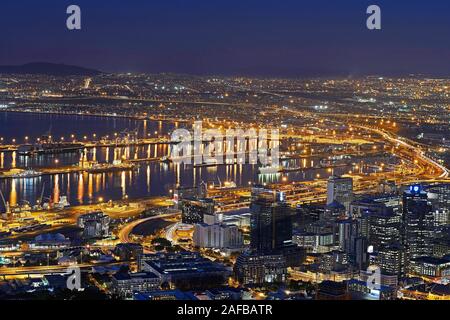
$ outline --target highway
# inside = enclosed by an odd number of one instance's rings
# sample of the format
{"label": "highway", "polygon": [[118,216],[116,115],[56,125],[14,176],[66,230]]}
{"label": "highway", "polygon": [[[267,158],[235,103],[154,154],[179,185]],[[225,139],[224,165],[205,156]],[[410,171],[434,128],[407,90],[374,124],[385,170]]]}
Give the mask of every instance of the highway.
{"label": "highway", "polygon": [[[4,268],[0,268],[0,277],[8,276],[27,275],[39,275],[55,273],[64,274],[62,273],[67,273],[67,269],[71,266],[52,265],[50,266],[34,266],[26,267]],[[97,266],[106,266],[126,264],[126,261],[122,261],[113,263],[109,262],[80,264],[74,265],[71,267],[78,267],[81,269],[88,269]]]}
{"label": "highway", "polygon": [[139,225],[145,222],[157,219],[173,217],[179,214],[180,213],[171,213],[169,214],[163,214],[150,217],[137,220],[130,223],[126,225],[119,231],[118,236],[119,239],[121,243],[129,243],[133,241],[130,241],[129,236],[134,228]]}
{"label": "highway", "polygon": [[[343,122],[347,124],[364,130],[373,132],[381,136],[385,140],[383,141],[389,142],[394,145],[401,146],[406,149],[406,152],[408,154],[396,153],[397,156],[402,157],[414,159],[418,161],[424,168],[428,166],[429,167],[433,168],[433,171],[437,171],[437,173],[431,172],[433,176],[430,178],[441,179],[447,179],[450,175],[450,171],[444,166],[438,163],[434,160],[427,156],[424,151],[420,148],[411,144],[413,142],[405,138],[402,138],[390,132],[385,131],[380,129],[368,126],[357,123],[350,123],[351,118],[345,115],[340,114],[338,118],[345,118],[342,120],[336,122]],[[291,113],[295,115],[301,115],[304,113],[297,111],[291,110],[284,111]],[[416,176],[417,180],[421,177]],[[431,177],[425,177],[428,179]]]}
{"label": "highway", "polygon": [[391,133],[377,129],[358,125],[357,127],[374,132],[380,135],[388,141],[395,144],[401,145],[406,148],[414,152],[413,156],[415,155],[418,159],[430,166],[438,170],[439,174],[438,179],[447,179],[450,173],[448,169],[444,166],[438,163],[432,159],[426,156],[425,152],[421,149],[410,144]]}

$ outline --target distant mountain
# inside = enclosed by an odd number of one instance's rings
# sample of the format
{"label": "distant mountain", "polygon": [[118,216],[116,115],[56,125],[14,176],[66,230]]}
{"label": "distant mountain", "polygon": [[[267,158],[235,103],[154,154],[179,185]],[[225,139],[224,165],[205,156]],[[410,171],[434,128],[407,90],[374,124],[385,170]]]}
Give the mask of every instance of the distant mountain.
{"label": "distant mountain", "polygon": [[47,63],[39,62],[34,63],[30,63],[22,65],[12,66],[0,66],[0,74],[40,74],[56,76],[93,76],[101,74],[101,72],[97,70],[91,69],[75,66],[60,64]]}

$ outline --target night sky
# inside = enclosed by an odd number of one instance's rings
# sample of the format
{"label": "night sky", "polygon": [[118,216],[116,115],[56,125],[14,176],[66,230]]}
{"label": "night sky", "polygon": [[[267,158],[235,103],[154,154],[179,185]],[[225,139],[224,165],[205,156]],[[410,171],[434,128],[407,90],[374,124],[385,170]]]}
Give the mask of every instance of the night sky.
{"label": "night sky", "polygon": [[[444,0],[308,0],[84,0],[0,0],[0,65],[20,64],[39,61],[62,63],[90,67],[109,72],[175,72],[180,73],[267,76],[347,75],[423,73],[448,76],[450,72],[450,0]],[[70,31],[66,29],[66,7],[71,4],[80,5],[82,12],[82,31]],[[371,31],[366,28],[366,7],[371,4],[378,4],[382,10],[382,31]]]}

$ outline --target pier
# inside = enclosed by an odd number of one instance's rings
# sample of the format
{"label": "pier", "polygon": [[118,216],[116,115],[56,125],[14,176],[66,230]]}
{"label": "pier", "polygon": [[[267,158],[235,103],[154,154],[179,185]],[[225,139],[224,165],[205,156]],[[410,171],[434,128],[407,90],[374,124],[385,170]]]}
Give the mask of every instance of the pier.
{"label": "pier", "polygon": [[[115,147],[143,146],[148,145],[172,145],[178,143],[166,138],[142,138],[144,139],[128,140],[124,140],[120,139],[114,140],[85,141],[81,141],[75,140],[70,142],[81,144],[83,149],[85,149]],[[14,152],[18,151],[20,147],[27,144],[15,144],[1,145],[0,143],[0,152]]]}

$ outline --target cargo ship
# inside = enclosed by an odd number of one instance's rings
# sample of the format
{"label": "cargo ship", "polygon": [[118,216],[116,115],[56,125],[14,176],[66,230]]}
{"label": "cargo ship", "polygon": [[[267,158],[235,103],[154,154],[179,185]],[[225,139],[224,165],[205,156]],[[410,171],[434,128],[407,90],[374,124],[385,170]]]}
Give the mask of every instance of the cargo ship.
{"label": "cargo ship", "polygon": [[43,172],[41,172],[34,170],[13,169],[4,172],[0,172],[0,178],[21,179],[32,178],[36,178],[41,176]]}
{"label": "cargo ship", "polygon": [[37,143],[33,144],[26,144],[19,146],[17,153],[21,156],[29,156],[45,154],[50,154],[73,153],[78,152],[84,148],[84,145],[80,143],[68,142],[56,142],[52,140],[50,136],[42,136]]}
{"label": "cargo ship", "polygon": [[263,167],[260,167],[259,169],[259,173],[262,174],[273,174],[280,173],[283,169],[283,167],[281,166],[267,166]]}
{"label": "cargo ship", "polygon": [[115,161],[111,164],[112,163],[97,163],[93,164],[88,168],[85,169],[86,172],[91,173],[101,173],[108,172],[123,171],[127,171],[132,170],[136,168],[136,165],[131,163],[124,163],[120,161]]}

